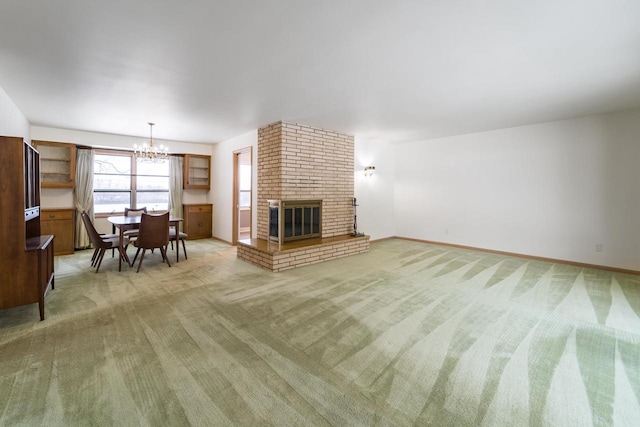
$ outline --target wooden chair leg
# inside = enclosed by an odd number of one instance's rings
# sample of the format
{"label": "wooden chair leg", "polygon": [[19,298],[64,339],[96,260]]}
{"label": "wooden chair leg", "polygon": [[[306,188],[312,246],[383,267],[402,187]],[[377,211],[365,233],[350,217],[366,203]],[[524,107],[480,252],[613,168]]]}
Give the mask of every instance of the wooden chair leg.
{"label": "wooden chair leg", "polygon": [[97,267],[96,269],[96,273],[98,273],[102,261],[105,253],[106,253],[106,249],[102,248],[100,248],[98,259]]}
{"label": "wooden chair leg", "polygon": [[161,247],[159,248],[162,254],[164,262],[165,261],[171,268],[171,265],[166,253],[166,249],[165,247]]}
{"label": "wooden chair leg", "polygon": [[[139,263],[138,267],[136,272],[138,273],[140,270],[146,250],[147,249],[143,249],[142,252]],[[138,249],[138,250],[139,251],[141,248]],[[137,254],[136,255],[137,257]]]}
{"label": "wooden chair leg", "polygon": [[184,253],[185,257],[185,259],[188,259],[187,254],[185,243],[185,239],[181,239]]}
{"label": "wooden chair leg", "polygon": [[131,262],[131,266],[134,266],[139,253],[140,253],[141,248],[138,248],[134,257],[133,261]]}

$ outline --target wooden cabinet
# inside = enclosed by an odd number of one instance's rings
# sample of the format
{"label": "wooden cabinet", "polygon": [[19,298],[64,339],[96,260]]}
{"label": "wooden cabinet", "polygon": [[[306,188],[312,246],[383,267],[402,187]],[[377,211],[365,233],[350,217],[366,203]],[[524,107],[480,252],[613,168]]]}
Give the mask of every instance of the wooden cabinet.
{"label": "wooden cabinet", "polygon": [[189,240],[206,238],[210,238],[212,235],[212,204],[183,204],[184,231],[188,236]]}
{"label": "wooden cabinet", "polygon": [[34,140],[32,142],[34,146],[40,153],[41,185],[44,188],[73,188],[75,185],[75,172],[76,148],[75,144]]}
{"label": "wooden cabinet", "polygon": [[55,236],[56,241],[54,255],[74,254],[74,236],[75,226],[74,219],[75,209],[69,208],[67,209],[42,209],[40,214],[41,220],[41,230],[42,234],[49,234]]}
{"label": "wooden cabinet", "polygon": [[40,213],[39,205],[40,199],[40,177],[39,168],[40,162],[38,152],[28,145],[20,138],[0,137],[0,193],[0,239],[3,243],[0,247],[0,310],[28,304],[39,303],[40,317],[44,321],[44,298],[48,291],[54,287],[54,266],[53,262],[54,236],[41,234]]}
{"label": "wooden cabinet", "polygon": [[45,311],[44,300],[46,295],[50,289],[54,289],[54,254],[55,250],[54,243],[54,235],[42,235],[32,239],[28,243],[27,248],[31,243],[33,246],[32,250],[37,252],[37,286],[38,300],[40,319],[44,321],[45,315]]}
{"label": "wooden cabinet", "polygon": [[184,158],[183,185],[183,189],[203,189],[210,190],[210,180],[211,170],[210,166],[211,160],[211,156],[201,155],[185,154]]}

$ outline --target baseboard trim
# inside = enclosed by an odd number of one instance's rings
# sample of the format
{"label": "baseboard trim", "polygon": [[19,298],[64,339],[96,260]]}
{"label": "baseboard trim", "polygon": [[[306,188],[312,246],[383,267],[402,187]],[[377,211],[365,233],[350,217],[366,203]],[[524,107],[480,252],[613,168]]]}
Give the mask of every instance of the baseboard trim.
{"label": "baseboard trim", "polygon": [[[479,251],[501,255],[517,257],[534,260],[548,262],[564,264],[569,265],[586,268],[591,268],[627,274],[640,275],[640,271],[634,270],[630,270],[607,266],[590,264],[558,259],[535,256],[489,249],[442,242],[425,240],[400,236],[394,236],[393,238],[397,239],[417,242],[458,248],[463,249]],[[387,238],[376,241],[387,240]]]}
{"label": "baseboard trim", "polygon": [[373,242],[380,242],[390,240],[396,239],[398,237],[394,236],[389,236],[391,237],[387,237],[371,240],[370,239],[371,244]]}
{"label": "baseboard trim", "polygon": [[220,238],[213,236],[211,238],[218,241],[225,243],[231,246],[233,246],[234,245],[230,242]]}

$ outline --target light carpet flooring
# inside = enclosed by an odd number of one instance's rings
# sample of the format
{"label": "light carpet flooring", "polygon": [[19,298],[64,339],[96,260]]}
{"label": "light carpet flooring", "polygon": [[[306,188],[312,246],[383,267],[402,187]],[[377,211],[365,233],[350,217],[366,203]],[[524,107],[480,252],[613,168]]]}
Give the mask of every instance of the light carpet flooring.
{"label": "light carpet flooring", "polygon": [[56,258],[56,288],[46,299],[47,320],[38,322],[37,305],[0,311],[0,425],[163,425],[301,425],[584,426],[640,426],[640,277],[394,239],[372,243],[369,253],[278,273],[269,273],[237,259],[235,248],[213,240],[187,241],[188,258],[170,268],[160,263],[159,253],[147,256],[139,274],[129,267],[119,274],[116,260],[106,256],[98,275],[89,265],[91,250]]}

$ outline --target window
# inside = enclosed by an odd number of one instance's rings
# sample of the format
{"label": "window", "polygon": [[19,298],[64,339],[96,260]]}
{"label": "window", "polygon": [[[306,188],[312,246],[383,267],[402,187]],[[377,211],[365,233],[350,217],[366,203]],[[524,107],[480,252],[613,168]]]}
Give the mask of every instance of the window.
{"label": "window", "polygon": [[167,159],[156,162],[150,162],[138,159],[136,162],[137,175],[135,177],[137,181],[135,194],[135,207],[146,207],[151,211],[165,211],[169,209],[169,160]]}
{"label": "window", "polygon": [[251,207],[251,164],[247,165],[241,164],[239,167],[240,174],[239,175],[239,191],[240,195],[239,200],[240,207]]}
{"label": "window", "polygon": [[156,162],[149,162],[135,158],[133,153],[103,150],[97,150],[94,159],[94,209],[96,214],[104,214],[123,213],[125,207],[137,208],[146,207],[148,211],[168,211],[169,199],[169,160],[163,160]]}

